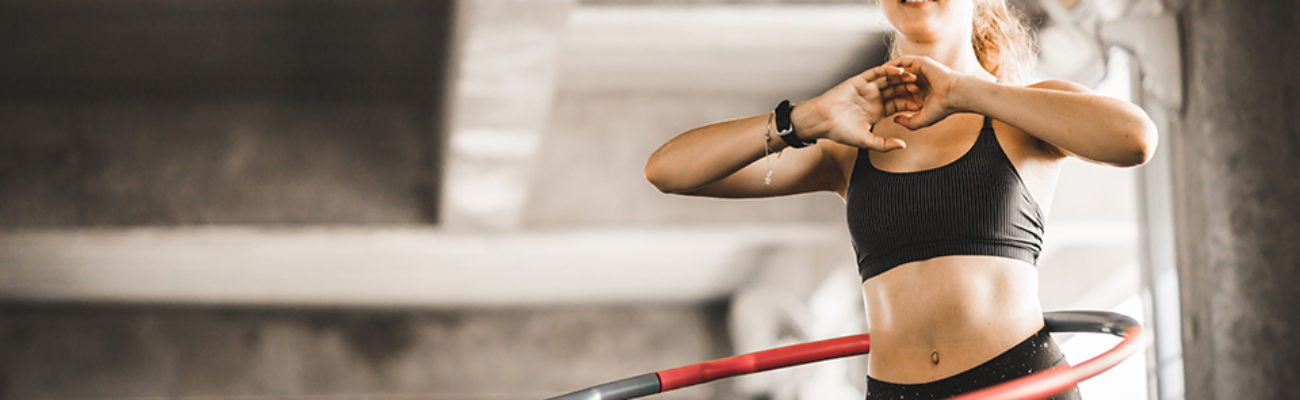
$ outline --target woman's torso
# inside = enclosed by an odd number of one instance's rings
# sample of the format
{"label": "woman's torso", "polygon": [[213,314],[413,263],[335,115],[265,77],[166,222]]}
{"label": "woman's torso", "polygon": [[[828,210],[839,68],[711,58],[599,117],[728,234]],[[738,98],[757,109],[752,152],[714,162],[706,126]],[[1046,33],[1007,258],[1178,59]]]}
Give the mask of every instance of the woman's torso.
{"label": "woman's torso", "polygon": [[[957,374],[992,358],[1034,334],[1042,327],[1042,312],[1037,295],[1037,269],[1028,262],[995,256],[951,255],[904,263],[872,277],[863,283],[873,346],[869,373],[877,379],[897,383],[919,383],[932,381]],[[929,128],[911,132],[886,121],[877,126],[876,135],[905,139],[909,148],[885,153],[871,152],[870,165],[882,171],[901,173],[929,170],[948,165],[962,157],[972,148],[981,130],[983,116],[959,113]],[[1042,143],[1010,126],[993,122],[997,142],[1018,173],[1025,188],[1045,214],[1059,169],[1059,158],[1047,157]],[[852,178],[857,150],[834,152],[847,181]]]}

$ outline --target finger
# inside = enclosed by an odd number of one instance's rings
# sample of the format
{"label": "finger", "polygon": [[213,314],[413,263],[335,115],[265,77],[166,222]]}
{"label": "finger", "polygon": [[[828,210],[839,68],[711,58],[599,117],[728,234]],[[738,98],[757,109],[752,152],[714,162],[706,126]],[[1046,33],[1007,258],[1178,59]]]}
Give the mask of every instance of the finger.
{"label": "finger", "polygon": [[865,138],[863,142],[855,147],[866,148],[884,152],[906,148],[906,144],[903,140],[896,138],[887,138],[874,135],[869,136],[871,137]]}
{"label": "finger", "polygon": [[[915,84],[906,83],[890,84],[885,81],[882,85],[883,78],[873,83],[877,85],[877,95],[882,99],[887,101],[894,98],[905,97],[909,98],[920,93],[920,87]],[[863,96],[865,97],[870,94],[869,93]]]}
{"label": "finger", "polygon": [[906,144],[903,140],[896,138],[887,138],[875,135],[872,135],[873,140],[868,147],[869,148],[879,151],[884,152],[906,148]]}
{"label": "finger", "polygon": [[929,97],[926,93],[908,92],[904,92],[897,96],[885,100],[888,101],[902,101],[912,105],[911,110],[916,110],[922,108],[927,102]]}
{"label": "finger", "polygon": [[899,98],[915,99],[921,97],[920,87],[915,84],[899,84],[888,86],[881,90],[882,97],[887,100]]}
{"label": "finger", "polygon": [[916,60],[914,56],[903,55],[888,61],[885,65],[902,68],[906,70],[913,70],[916,62]]}
{"label": "finger", "polygon": [[909,130],[917,130],[931,125],[938,122],[937,116],[927,110],[923,109],[916,113],[903,114],[895,117],[894,122]]}
{"label": "finger", "polygon": [[871,82],[878,87],[877,88],[881,89],[883,94],[883,89],[890,87],[891,85],[886,77],[882,76]]}
{"label": "finger", "polygon": [[863,121],[860,125],[862,135],[857,137],[857,143],[852,143],[855,147],[866,148],[884,152],[898,149],[902,149],[906,147],[906,143],[900,139],[894,138],[887,138],[873,134],[870,130],[870,123]]}
{"label": "finger", "polygon": [[874,82],[884,77],[889,69],[895,67],[890,67],[886,65],[881,65],[867,70],[861,73],[857,77],[868,83]]}
{"label": "finger", "polygon": [[912,70],[917,70],[921,69],[926,62],[927,58],[923,56],[909,55],[905,55],[900,57],[899,56],[900,63],[902,68]]}
{"label": "finger", "polygon": [[901,76],[904,72],[904,70],[900,68],[894,67],[888,67],[886,77],[890,85],[902,83]]}
{"label": "finger", "polygon": [[850,83],[854,88],[858,96],[867,98],[879,95],[879,89],[887,86],[887,79],[885,78],[886,70],[886,66],[879,66],[868,70],[850,79]]}
{"label": "finger", "polygon": [[922,103],[909,99],[899,99],[894,101],[896,104],[895,109],[896,107],[897,112],[915,113],[923,110],[924,106]]}
{"label": "finger", "polygon": [[890,115],[901,112],[905,112],[916,111],[920,109],[920,104],[907,99],[894,99],[885,104],[886,115]]}
{"label": "finger", "polygon": [[903,127],[909,130],[915,130],[911,126],[911,122],[912,114],[903,114],[901,115],[897,115],[893,118],[893,122],[898,125]]}
{"label": "finger", "polygon": [[902,68],[907,73],[915,74],[918,78],[917,81],[923,81],[926,79],[925,74],[925,62],[920,57],[912,56],[902,56],[886,64],[895,67]]}
{"label": "finger", "polygon": [[878,150],[884,152],[902,149],[906,148],[906,144],[903,140],[895,138],[889,138],[885,140],[884,145]]}
{"label": "finger", "polygon": [[898,82],[889,82],[887,78],[879,78],[872,83],[876,85],[881,94],[887,96],[895,96],[910,93],[918,93],[921,91],[921,87],[918,83],[902,81]]}
{"label": "finger", "polygon": [[897,97],[901,94],[906,93],[901,91],[899,87],[895,86],[887,86],[881,89],[880,88],[881,97],[885,99],[889,99]]}

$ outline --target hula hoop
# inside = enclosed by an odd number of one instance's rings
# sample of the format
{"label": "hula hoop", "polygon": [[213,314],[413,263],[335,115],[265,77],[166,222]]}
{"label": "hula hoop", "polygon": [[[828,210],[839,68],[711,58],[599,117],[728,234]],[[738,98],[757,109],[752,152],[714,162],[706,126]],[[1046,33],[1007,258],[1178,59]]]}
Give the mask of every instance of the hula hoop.
{"label": "hula hoop", "polygon": [[[865,354],[869,353],[870,343],[869,333],[799,344],[739,355],[635,376],[606,383],[548,399],[553,400],[619,400],[637,398],[725,378],[831,359]],[[1149,344],[1150,336],[1132,318],[1116,313],[1096,311],[1060,311],[1044,313],[1046,328],[1051,332],[1102,333],[1123,337],[1122,341],[1110,350],[1077,365],[1052,368],[1017,379],[956,397],[951,400],[1030,399],[1041,399],[1066,391],[1079,383],[1111,368]]]}

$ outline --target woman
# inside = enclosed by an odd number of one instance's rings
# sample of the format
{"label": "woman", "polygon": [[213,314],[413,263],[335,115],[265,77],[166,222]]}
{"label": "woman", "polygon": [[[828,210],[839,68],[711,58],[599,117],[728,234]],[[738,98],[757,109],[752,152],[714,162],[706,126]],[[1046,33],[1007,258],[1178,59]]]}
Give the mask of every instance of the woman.
{"label": "woman", "polygon": [[[1139,107],[1091,93],[1081,85],[1051,80],[1024,86],[1014,84],[1030,53],[1024,31],[1002,0],[880,0],[880,5],[895,31],[895,59],[853,77],[814,98],[769,113],[697,127],[672,139],[653,154],[646,165],[646,178],[665,193],[732,198],[766,197],[818,191],[833,191],[844,198],[866,299],[873,348],[869,360],[868,399],[941,398],[972,391],[1066,362],[1046,332],[1037,295],[1036,260],[1042,245],[1043,223],[1063,160],[1069,156],[1116,166],[1135,166],[1147,161],[1156,147],[1156,127]],[[1056,398],[1078,398],[1077,389]]]}

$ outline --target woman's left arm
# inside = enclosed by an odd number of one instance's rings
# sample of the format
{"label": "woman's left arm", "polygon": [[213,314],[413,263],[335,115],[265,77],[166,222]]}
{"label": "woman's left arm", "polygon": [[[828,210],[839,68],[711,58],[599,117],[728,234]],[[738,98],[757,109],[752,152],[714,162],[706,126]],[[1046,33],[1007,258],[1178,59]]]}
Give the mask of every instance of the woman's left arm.
{"label": "woman's left arm", "polygon": [[914,112],[896,116],[893,121],[910,129],[916,129],[936,123],[952,113],[963,112],[978,113],[1009,124],[1051,145],[1063,156],[1070,155],[1096,162],[1118,166],[1137,166],[1149,160],[1157,146],[1157,132],[1154,124],[1140,107],[1124,101],[1091,93],[1086,87],[1065,81],[1047,81],[1024,87],[996,83],[957,73],[926,57],[904,56],[889,62],[915,73],[921,80],[919,89],[914,86],[900,85],[889,91],[893,96],[916,96],[913,101],[922,106]]}
{"label": "woman's left arm", "polygon": [[1065,81],[1047,81],[1024,87],[994,83],[971,77],[959,77],[950,95],[954,108],[985,115],[1016,127],[1028,134],[1052,145],[1066,155],[1117,166],[1135,166],[1147,162],[1154,153],[1158,139],[1155,125],[1141,108],[1128,102],[1092,93],[1084,86]]}

